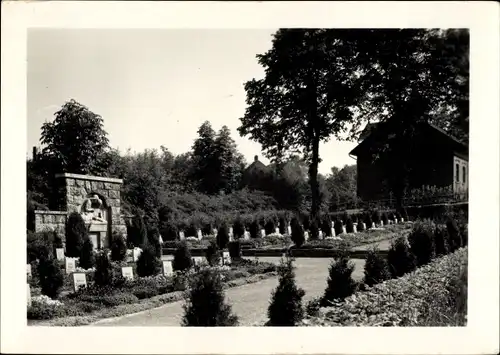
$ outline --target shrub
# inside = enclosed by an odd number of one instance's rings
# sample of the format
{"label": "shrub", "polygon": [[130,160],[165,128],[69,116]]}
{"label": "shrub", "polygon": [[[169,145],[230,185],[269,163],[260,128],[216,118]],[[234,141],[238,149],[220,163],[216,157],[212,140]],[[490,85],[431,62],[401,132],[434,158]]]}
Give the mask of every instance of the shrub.
{"label": "shrub", "polygon": [[372,228],[372,223],[373,223],[371,215],[368,213],[366,213],[364,217],[364,218],[363,222],[364,220],[366,227],[367,230]]}
{"label": "shrub", "polygon": [[79,261],[79,266],[84,269],[89,269],[93,267],[95,262],[93,246],[91,239],[88,237],[86,237],[82,247],[81,250]]}
{"label": "shrub", "polygon": [[279,219],[279,230],[282,235],[288,234],[287,227],[287,225],[286,220],[284,216],[281,216]]}
{"label": "shrub", "polygon": [[269,320],[268,325],[273,326],[294,326],[302,320],[303,316],[302,299],[306,292],[302,289],[297,287],[291,259],[287,259],[286,261],[282,261],[278,269],[279,277],[279,283],[277,287],[272,293],[271,300],[268,310],[268,316]]}
{"label": "shrub", "polygon": [[306,305],[306,314],[311,317],[314,317],[318,315],[319,314],[319,310],[321,307],[321,297],[317,297],[309,301]]}
{"label": "shrub", "polygon": [[374,249],[369,250],[367,255],[365,264],[364,269],[364,283],[369,286],[382,282],[390,278],[390,273],[388,268],[387,261],[382,257],[380,255],[377,249],[373,248]]}
{"label": "shrub", "polygon": [[178,238],[178,230],[176,226],[172,223],[168,223],[164,225],[164,226],[161,230],[162,239],[165,241],[176,241]]}
{"label": "shrub", "polygon": [[311,222],[309,218],[309,216],[303,216],[302,219],[302,224],[305,231],[311,230],[310,229],[310,222]]}
{"label": "shrub", "polygon": [[387,259],[390,273],[395,278],[402,276],[407,273],[413,271],[416,267],[416,261],[414,256],[411,252],[407,241],[405,237],[400,237],[393,241],[389,250]]}
{"label": "shrub", "polygon": [[68,217],[66,225],[66,256],[71,257],[79,257],[80,255],[84,240],[88,234],[88,230],[82,217],[78,212],[72,212]]}
{"label": "shrub", "polygon": [[157,230],[153,230],[150,235],[149,233],[147,239],[147,245],[149,245],[153,250],[156,257],[161,259],[162,255],[162,246],[159,239],[159,234]]}
{"label": "shrub", "polygon": [[468,225],[465,223],[463,223],[459,225],[459,228],[462,239],[462,246],[464,247],[468,245]]}
{"label": "shrub", "polygon": [[319,237],[319,230],[318,224],[316,221],[312,221],[310,224],[310,230],[311,236],[310,234],[311,239],[318,239]]}
{"label": "shrub", "polygon": [[203,235],[212,235],[213,233],[213,228],[214,230],[213,224],[209,222],[209,223],[204,224],[202,230]]}
{"label": "shrub", "polygon": [[48,259],[53,257],[53,246],[49,239],[48,233],[33,233],[28,230],[27,239],[27,259],[28,263],[33,262],[38,259]]}
{"label": "shrub", "polygon": [[410,249],[414,256],[415,256],[416,264],[418,267],[426,264],[430,262],[435,256],[434,231],[435,225],[431,222],[426,221],[424,222],[419,222],[415,223],[411,232],[408,239],[410,245]]}
{"label": "shrub", "polygon": [[273,220],[271,219],[270,219],[266,222],[265,227],[265,231],[266,235],[272,234],[275,233],[275,224]]}
{"label": "shrub", "polygon": [[304,244],[305,240],[304,233],[304,229],[296,218],[293,218],[291,222],[291,232],[292,230],[291,238],[295,245],[295,246],[300,247]]}
{"label": "shrub", "polygon": [[32,302],[32,304],[27,310],[27,319],[42,320],[51,319],[62,315],[63,311],[62,307],[60,305],[50,304],[43,302]]}
{"label": "shrub", "polygon": [[459,228],[455,220],[449,217],[448,219],[447,217],[446,225],[448,233],[449,239],[449,248],[451,252],[453,252],[462,246],[463,242],[461,237]]}
{"label": "shrub", "polygon": [[228,244],[228,248],[229,254],[232,260],[237,260],[241,259],[242,255],[241,248],[241,242],[238,240],[234,241],[233,241]]}
{"label": "shrub", "polygon": [[352,277],[352,273],[354,270],[354,264],[349,259],[349,254],[342,252],[331,264],[329,270],[329,277],[327,283],[327,287],[321,301],[322,306],[326,306],[330,305],[330,302],[334,300],[341,300],[351,295],[355,290],[356,284]]}
{"label": "shrub", "polygon": [[340,219],[336,219],[336,220],[334,224],[335,235],[339,235],[343,233],[343,228],[342,221]]}
{"label": "shrub", "polygon": [[41,287],[41,293],[55,300],[58,297],[60,290],[64,283],[64,277],[61,269],[57,260],[52,258],[48,259],[42,258],[39,263],[37,268],[39,279],[39,283]]}
{"label": "shrub", "polygon": [[257,220],[253,220],[251,224],[250,225],[249,231],[251,238],[255,239],[260,237],[260,231],[259,224]]}
{"label": "shrub", "polygon": [[132,220],[132,224],[128,225],[127,238],[128,243],[130,247],[142,247],[146,242],[147,232],[142,215],[136,215]]}
{"label": "shrub", "polygon": [[112,237],[111,248],[111,258],[113,261],[120,262],[125,260],[127,251],[127,247],[124,238],[121,234],[117,233],[114,233]]}
{"label": "shrub", "polygon": [[245,227],[242,219],[238,216],[233,226],[233,233],[235,237],[235,239],[238,239],[244,237],[245,229]]}
{"label": "shrub", "polygon": [[238,322],[237,316],[232,313],[231,306],[225,303],[224,297],[223,285],[219,273],[213,269],[206,268],[194,276],[187,294],[186,302],[183,306],[184,312],[182,323],[183,326],[236,326]]}
{"label": "shrub", "polygon": [[198,226],[194,222],[190,224],[189,224],[186,230],[185,236],[188,237],[197,237]]}
{"label": "shrub", "polygon": [[99,252],[96,256],[94,279],[95,286],[103,287],[110,286],[113,282],[113,272],[111,263],[108,256],[106,252]]}
{"label": "shrub", "polygon": [[363,220],[361,219],[359,219],[357,224],[356,227],[358,228],[356,228],[358,232],[362,232],[366,229],[365,228],[363,224]]}
{"label": "shrub", "polygon": [[225,249],[227,246],[228,241],[229,243],[229,235],[227,225],[224,223],[222,223],[218,230],[218,232],[216,238],[217,243],[220,249]]}
{"label": "shrub", "polygon": [[371,215],[372,221],[377,225],[379,225],[381,221],[381,213],[377,210],[375,211],[373,211]]}
{"label": "shrub", "polygon": [[381,221],[382,221],[384,225],[388,225],[389,221],[389,220],[388,216],[386,212],[383,212],[381,217]]}
{"label": "shrub", "polygon": [[443,256],[447,254],[448,254],[449,250],[448,243],[448,233],[446,227],[441,225],[437,225],[435,229],[434,239],[435,243],[435,252],[437,256]]}
{"label": "shrub", "polygon": [[140,254],[136,263],[137,265],[137,272],[138,276],[142,277],[153,276],[157,274],[161,271],[161,264],[160,260],[157,256],[154,247],[150,245],[146,245],[143,250],[141,254]]}
{"label": "shrub", "polygon": [[178,271],[185,271],[189,270],[192,266],[192,259],[190,251],[186,242],[182,240],[179,244],[175,252],[173,261],[172,266],[173,266],[173,270]]}
{"label": "shrub", "polygon": [[216,242],[212,241],[206,249],[205,254],[206,254],[206,258],[209,265],[214,266],[219,265],[221,257],[221,252]]}
{"label": "shrub", "polygon": [[109,293],[95,294],[85,292],[78,296],[78,300],[81,302],[85,302],[94,303],[100,304],[106,307],[113,307],[118,306],[124,304],[130,304],[137,303],[139,299],[133,294],[129,292],[117,292],[112,289]]}
{"label": "shrub", "polygon": [[325,216],[322,220],[321,226],[321,230],[322,230],[325,237],[329,237],[332,236],[331,229],[331,220],[327,217],[329,216]]}
{"label": "shrub", "polygon": [[354,225],[352,220],[349,216],[346,221],[346,232],[349,233],[353,233],[354,231]]}

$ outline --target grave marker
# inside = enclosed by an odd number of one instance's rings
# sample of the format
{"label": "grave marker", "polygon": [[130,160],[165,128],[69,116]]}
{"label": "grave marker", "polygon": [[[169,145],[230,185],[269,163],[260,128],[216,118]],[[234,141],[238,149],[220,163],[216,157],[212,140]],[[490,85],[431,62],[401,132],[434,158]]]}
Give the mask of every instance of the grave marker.
{"label": "grave marker", "polygon": [[344,226],[342,226],[342,234],[346,234],[347,232],[346,231],[346,227]]}
{"label": "grave marker", "polygon": [[31,305],[31,295],[30,286],[31,285],[27,284],[27,304],[29,308]]}
{"label": "grave marker", "polygon": [[309,238],[309,234],[306,230],[304,233],[304,238],[306,242]]}
{"label": "grave marker", "polygon": [[139,248],[134,248],[133,251],[133,262],[137,262],[138,259],[142,252],[143,251]]}
{"label": "grave marker", "polygon": [[126,262],[132,262],[134,261],[133,256],[133,249],[127,249],[126,256]]}
{"label": "grave marker", "polygon": [[231,260],[230,255],[228,251],[224,251],[223,254],[223,263],[226,264],[230,264],[231,262]]}
{"label": "grave marker", "polygon": [[69,274],[76,271],[76,258],[65,258],[65,269],[67,274]]}
{"label": "grave marker", "polygon": [[126,279],[132,280],[134,279],[133,268],[130,266],[126,266],[128,267],[123,267],[121,268],[122,272],[122,276]]}
{"label": "grave marker", "polygon": [[58,261],[64,261],[65,257],[64,252],[64,248],[56,248],[56,257]]}
{"label": "grave marker", "polygon": [[266,236],[265,231],[264,229],[261,229],[261,237],[265,238],[264,237]]}
{"label": "grave marker", "polygon": [[247,231],[245,230],[244,234],[244,238],[245,240],[249,240],[250,239],[250,235],[249,231]]}
{"label": "grave marker", "polygon": [[288,234],[291,235],[292,234],[292,230],[290,225],[287,226]]}
{"label": "grave marker", "polygon": [[179,236],[180,240],[184,240],[185,238],[185,236],[184,231],[179,231]]}
{"label": "grave marker", "polygon": [[77,272],[73,273],[73,282],[74,290],[76,293],[81,286],[86,287],[87,285],[86,274],[84,273]]}
{"label": "grave marker", "polygon": [[280,231],[278,227],[276,229],[275,227],[275,232],[276,234],[280,234]]}
{"label": "grave marker", "polygon": [[163,273],[165,276],[169,276],[173,275],[173,270],[172,261],[168,260],[169,261],[164,261],[162,262],[163,266]]}
{"label": "grave marker", "polygon": [[332,226],[331,231],[331,236],[334,237],[336,236],[335,231],[335,230]]}
{"label": "grave marker", "polygon": [[357,233],[357,224],[353,224],[353,233]]}
{"label": "grave marker", "polygon": [[320,230],[318,232],[318,237],[319,239],[323,239],[323,232],[324,231]]}
{"label": "grave marker", "polygon": [[201,229],[198,229],[197,232],[198,239],[201,240],[203,237]]}

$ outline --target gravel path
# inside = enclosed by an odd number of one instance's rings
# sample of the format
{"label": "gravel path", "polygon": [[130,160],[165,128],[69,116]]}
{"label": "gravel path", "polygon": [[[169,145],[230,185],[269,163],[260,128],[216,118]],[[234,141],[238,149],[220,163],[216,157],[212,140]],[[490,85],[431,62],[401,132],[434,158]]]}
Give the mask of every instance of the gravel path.
{"label": "gravel path", "polygon": [[[232,306],[234,313],[238,315],[240,321],[240,325],[249,326],[265,322],[267,318],[267,309],[272,291],[277,285],[277,277],[233,288],[226,290],[226,298]],[[180,326],[183,311],[182,306],[184,301],[179,301],[154,309],[123,317],[103,320],[92,325],[94,326]],[[303,300],[307,301],[323,294],[326,286],[329,265],[332,259],[324,258],[297,258],[294,263],[296,267],[296,278],[298,285],[307,292]],[[354,278],[360,280],[363,276],[364,260],[353,260],[355,265]],[[280,257],[265,257],[258,260],[279,263]]]}

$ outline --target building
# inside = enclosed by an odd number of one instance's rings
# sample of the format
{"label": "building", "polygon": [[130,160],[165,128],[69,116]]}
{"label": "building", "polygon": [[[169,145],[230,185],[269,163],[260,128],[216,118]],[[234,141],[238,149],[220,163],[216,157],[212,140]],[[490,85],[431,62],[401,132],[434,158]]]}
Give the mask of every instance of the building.
{"label": "building", "polygon": [[[452,187],[453,193],[462,194],[468,194],[468,145],[451,136],[441,129],[430,123],[424,123],[415,133],[410,141],[412,156],[407,158],[411,159],[413,168],[408,177],[408,188],[419,188],[423,186]],[[360,143],[349,153],[357,160],[357,186],[358,196],[364,201],[374,201],[388,198],[389,193],[384,181],[384,172],[382,167],[372,156],[371,149],[375,143],[379,143],[381,139],[388,139],[381,123],[368,124],[360,136]]]}

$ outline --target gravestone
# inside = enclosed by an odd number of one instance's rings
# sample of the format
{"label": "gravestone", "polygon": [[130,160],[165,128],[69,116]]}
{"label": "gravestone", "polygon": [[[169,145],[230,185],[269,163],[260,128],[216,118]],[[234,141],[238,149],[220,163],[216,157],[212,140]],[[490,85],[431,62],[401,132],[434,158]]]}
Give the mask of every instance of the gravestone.
{"label": "gravestone", "polygon": [[335,231],[335,230],[332,226],[331,231],[331,236],[334,237],[336,236]]}
{"label": "gravestone", "polygon": [[324,231],[320,230],[318,232],[318,237],[319,239],[323,239],[323,232]]}
{"label": "gravestone", "polygon": [[126,266],[128,267],[123,267],[121,268],[122,272],[122,276],[126,279],[132,280],[134,279],[133,268],[130,266]]}
{"label": "gravestone", "polygon": [[308,231],[305,231],[304,233],[304,237],[305,241],[308,241],[309,237],[309,235]]}
{"label": "gravestone", "polygon": [[214,236],[217,236],[218,232],[218,230],[214,228],[212,231]]}
{"label": "gravestone", "polygon": [[284,259],[288,258],[286,256],[286,253],[282,253],[282,258]]}
{"label": "gravestone", "polygon": [[247,231],[245,230],[244,234],[244,238],[245,240],[249,240],[250,239],[250,235],[249,231]]}
{"label": "gravestone", "polygon": [[201,229],[198,229],[197,232],[197,236],[200,241],[203,237]]}
{"label": "gravestone", "polygon": [[357,233],[357,224],[353,224],[353,233]]}
{"label": "gravestone", "polygon": [[64,248],[56,248],[56,257],[58,261],[64,261],[65,257],[64,252]]}
{"label": "gravestone", "polygon": [[346,227],[344,226],[342,226],[342,234],[346,234]]}
{"label": "gravestone", "polygon": [[290,225],[287,226],[288,234],[291,235],[292,234],[292,230]]}
{"label": "gravestone", "polygon": [[31,295],[30,286],[31,285],[27,284],[27,304],[29,308],[31,305]]}
{"label": "gravestone", "polygon": [[169,261],[164,261],[162,262],[163,266],[163,273],[165,276],[169,276],[173,275],[173,270],[172,261],[168,260]]}
{"label": "gravestone", "polygon": [[133,261],[136,262],[137,262],[138,259],[142,252],[143,251],[139,248],[134,248],[133,251]]}
{"label": "gravestone", "polygon": [[226,264],[226,265],[231,263],[231,260],[230,255],[228,251],[224,251],[223,254],[223,263]]}
{"label": "gravestone", "polygon": [[363,230],[366,230],[366,223],[364,222],[362,222],[363,228]]}
{"label": "gravestone", "polygon": [[193,260],[193,264],[197,266],[201,265],[203,262],[203,257],[199,256],[196,256],[192,258]]}
{"label": "gravestone", "polygon": [[184,231],[179,231],[179,238],[180,240],[184,240],[185,239],[185,235]]}
{"label": "gravestone", "polygon": [[163,236],[159,235],[159,239],[160,245],[163,245],[164,242],[162,237]]}
{"label": "gravestone", "polygon": [[134,250],[132,249],[127,249],[126,256],[126,262],[128,262],[129,263],[134,261],[133,256],[133,254]]}
{"label": "gravestone", "polygon": [[27,264],[27,275],[30,279],[32,276],[31,264]]}
{"label": "gravestone", "polygon": [[261,237],[265,238],[264,237],[266,236],[265,231],[264,229],[261,229]]}
{"label": "gravestone", "polygon": [[65,266],[66,274],[68,274],[72,273],[76,271],[76,258],[65,258]]}
{"label": "gravestone", "polygon": [[73,273],[73,281],[74,291],[77,292],[79,288],[88,286],[87,285],[86,274],[84,273],[77,272]]}
{"label": "gravestone", "polygon": [[275,232],[276,234],[280,234],[280,231],[278,227],[276,229],[275,227]]}
{"label": "gravestone", "polygon": [[230,227],[229,230],[229,236],[231,236],[232,238],[233,234],[233,227]]}
{"label": "gravestone", "polygon": [[401,218],[401,223],[404,223],[404,218]]}

